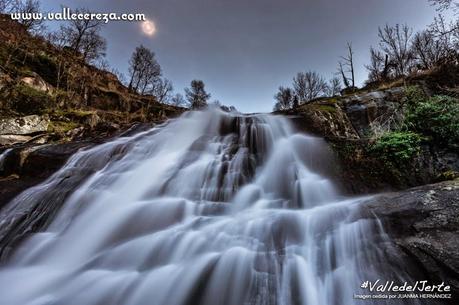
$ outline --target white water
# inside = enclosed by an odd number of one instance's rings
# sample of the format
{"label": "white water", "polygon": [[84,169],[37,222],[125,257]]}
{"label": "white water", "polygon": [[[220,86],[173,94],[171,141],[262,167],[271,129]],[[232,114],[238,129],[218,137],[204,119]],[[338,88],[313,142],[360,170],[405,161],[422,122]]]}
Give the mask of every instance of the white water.
{"label": "white water", "polygon": [[[124,138],[75,154],[63,169],[41,185],[24,192],[0,213],[1,225],[5,226],[51,189],[58,188],[63,178],[86,166],[94,167],[95,171],[66,201],[62,209],[46,231],[31,236],[0,271],[0,305],[164,305],[269,305],[273,304],[294,305],[363,304],[352,297],[354,293],[361,294],[360,283],[365,280],[407,280],[407,275],[400,267],[386,261],[384,249],[378,249],[375,242],[386,238],[375,220],[358,219],[360,200],[340,197],[332,182],[324,176],[332,163],[327,147],[321,139],[296,133],[286,118],[263,115],[241,117],[210,110],[205,112],[189,113],[164,125],[131,137]],[[403,300],[391,300],[387,304],[418,304]],[[386,304],[367,299],[364,304]]]}

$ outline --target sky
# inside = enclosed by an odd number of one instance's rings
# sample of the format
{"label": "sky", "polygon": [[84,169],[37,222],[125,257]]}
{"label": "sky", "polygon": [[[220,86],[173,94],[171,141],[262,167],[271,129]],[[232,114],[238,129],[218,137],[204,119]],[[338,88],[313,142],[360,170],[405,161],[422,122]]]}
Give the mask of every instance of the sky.
{"label": "sky", "polygon": [[[72,8],[85,7],[98,12],[143,13],[155,23],[157,30],[154,36],[144,35],[138,22],[111,22],[104,27],[103,35],[108,41],[107,59],[111,66],[127,75],[128,61],[135,47],[142,44],[153,50],[162,68],[164,76],[173,82],[175,92],[182,93],[193,78],[205,81],[207,91],[212,95],[211,100],[217,100],[226,105],[233,105],[239,110],[246,113],[271,111],[274,103],[274,96],[279,86],[290,86],[296,72],[314,70],[322,74],[324,78],[329,79],[335,76],[339,56],[346,54],[346,43],[351,41],[354,48],[357,84],[362,85],[368,75],[364,65],[369,63],[369,47],[378,43],[377,28],[386,24],[406,23],[416,30],[425,28],[438,13],[426,0],[134,0],[124,1],[114,0],[41,0],[44,11],[60,11],[60,4]],[[58,27],[57,20],[50,27]]]}

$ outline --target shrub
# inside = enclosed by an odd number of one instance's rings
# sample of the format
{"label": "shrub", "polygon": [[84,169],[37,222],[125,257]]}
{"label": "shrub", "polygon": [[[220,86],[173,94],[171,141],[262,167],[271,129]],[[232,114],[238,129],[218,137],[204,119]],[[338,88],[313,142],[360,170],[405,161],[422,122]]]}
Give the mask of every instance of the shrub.
{"label": "shrub", "polygon": [[412,132],[396,131],[398,132],[388,132],[378,139],[376,141],[370,148],[370,152],[376,156],[379,159],[383,160],[385,163],[398,164],[402,165],[409,161],[414,157],[418,155],[420,151],[420,144],[422,139],[420,135]]}
{"label": "shrub", "polygon": [[427,96],[421,88],[417,86],[410,86],[405,89],[405,97],[407,102],[409,106],[415,105],[417,103],[425,101],[427,98]]}
{"label": "shrub", "polygon": [[416,103],[409,103],[406,115],[405,124],[408,129],[418,133],[420,133],[431,138],[438,143],[442,145],[446,145],[457,146],[459,143],[459,101],[454,98],[446,96],[436,96],[429,98],[420,100]]}

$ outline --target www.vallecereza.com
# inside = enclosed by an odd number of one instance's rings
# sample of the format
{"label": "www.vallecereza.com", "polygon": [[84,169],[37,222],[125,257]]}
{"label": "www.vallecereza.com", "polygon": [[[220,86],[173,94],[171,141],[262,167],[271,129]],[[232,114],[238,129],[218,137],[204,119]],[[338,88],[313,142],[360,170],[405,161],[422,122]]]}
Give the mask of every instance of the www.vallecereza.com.
{"label": "www.vallecereza.com", "polygon": [[145,14],[139,13],[103,13],[73,12],[69,7],[63,7],[61,12],[50,12],[46,13],[36,12],[31,13],[27,12],[14,12],[10,14],[12,20],[47,20],[51,21],[55,20],[59,21],[76,20],[98,20],[107,23],[111,21],[145,21],[146,19]]}

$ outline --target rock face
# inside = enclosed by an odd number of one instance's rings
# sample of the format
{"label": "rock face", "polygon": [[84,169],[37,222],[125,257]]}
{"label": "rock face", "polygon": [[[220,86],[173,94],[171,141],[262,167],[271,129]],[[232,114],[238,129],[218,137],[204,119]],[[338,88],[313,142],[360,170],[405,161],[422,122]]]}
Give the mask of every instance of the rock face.
{"label": "rock face", "polygon": [[1,159],[0,166],[0,209],[13,198],[22,191],[30,187],[43,181],[55,172],[66,162],[69,157],[79,149],[93,144],[89,142],[77,142],[75,143],[68,143],[49,145],[37,145],[11,148],[0,152]]}
{"label": "rock face", "polygon": [[352,126],[358,134],[359,138],[363,138],[375,129],[386,124],[390,124],[392,119],[398,120],[401,118],[393,118],[394,114],[402,115],[403,111],[402,111],[404,92],[403,88],[399,87],[395,87],[387,90],[375,91],[358,95],[357,94],[346,97],[341,100],[342,107]]}
{"label": "rock face", "polygon": [[367,93],[357,93],[347,96],[314,101],[310,103],[303,105],[296,109],[286,112],[295,116],[301,120],[298,124],[308,130],[321,135],[328,139],[358,139],[365,138],[374,129],[385,123],[389,120],[393,119],[393,115],[399,113],[401,109],[404,90],[401,86],[389,89],[369,92]]}
{"label": "rock face", "polygon": [[459,179],[436,184],[423,186],[400,192],[383,194],[370,200],[364,209],[364,216],[371,218],[375,215],[380,219],[386,231],[400,251],[405,255],[404,259],[414,264],[435,282],[440,282],[444,281],[454,289],[455,296],[459,296],[459,188]]}
{"label": "rock face", "polygon": [[410,187],[442,181],[459,172],[459,151],[450,148],[442,147],[432,142],[422,143],[418,154],[402,166],[389,164],[371,153],[370,148],[373,143],[373,138],[387,131],[394,130],[404,122],[405,108],[405,87],[394,87],[387,89],[376,90],[368,92],[358,92],[342,97],[324,98],[302,105],[295,109],[283,113],[292,116],[295,123],[301,129],[325,138],[334,149],[341,164],[340,175],[345,189],[352,193],[372,193],[394,189],[405,189]]}
{"label": "rock face", "polygon": [[19,145],[6,149],[0,147],[0,209],[12,199],[21,192],[41,182],[50,176],[63,166],[69,157],[81,149],[90,147],[104,142],[109,140],[114,136],[129,136],[151,128],[154,124],[136,124],[126,130],[120,131],[117,134],[109,136],[105,135],[98,137],[89,137],[85,140],[64,143],[44,144],[30,143]]}
{"label": "rock face", "polygon": [[27,116],[14,118],[8,118],[0,119],[0,146],[7,146],[20,143],[24,143],[32,140],[36,135],[41,133],[45,133],[48,129],[50,122],[49,118],[46,116],[32,115]]}
{"label": "rock face", "polygon": [[0,119],[0,135],[28,135],[47,131],[50,121],[47,116],[31,115],[23,117],[13,118]]}

